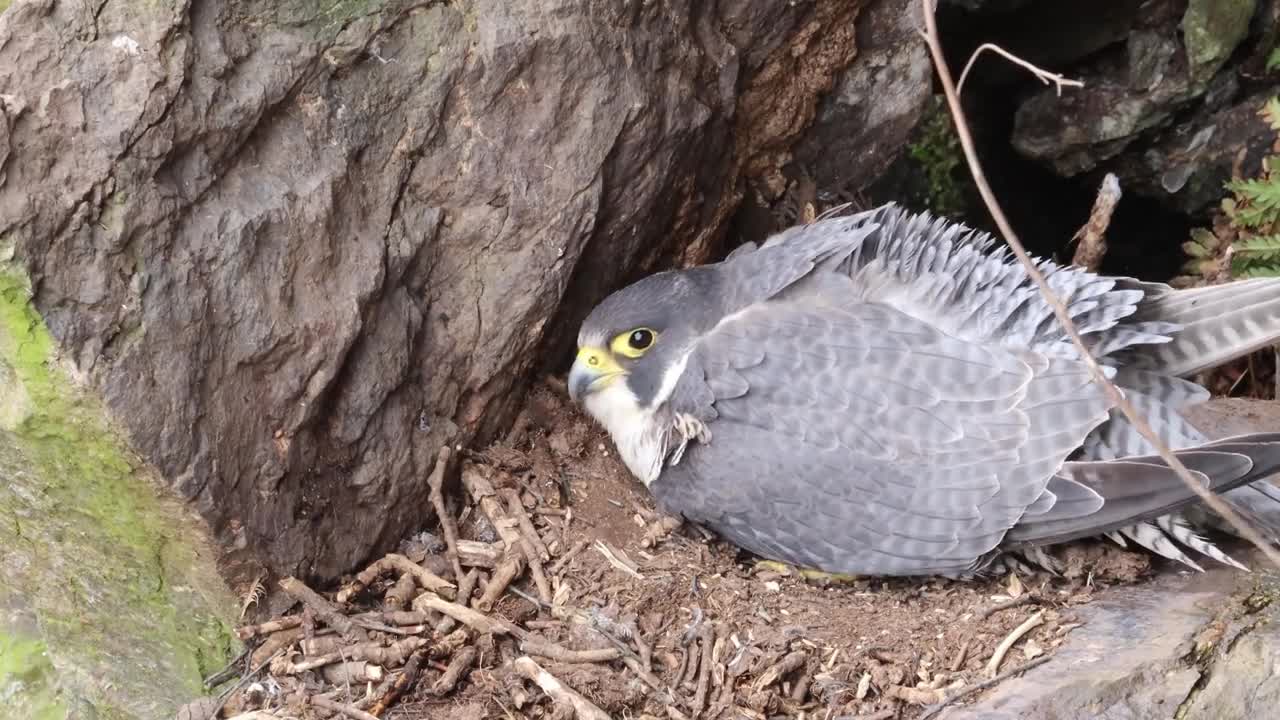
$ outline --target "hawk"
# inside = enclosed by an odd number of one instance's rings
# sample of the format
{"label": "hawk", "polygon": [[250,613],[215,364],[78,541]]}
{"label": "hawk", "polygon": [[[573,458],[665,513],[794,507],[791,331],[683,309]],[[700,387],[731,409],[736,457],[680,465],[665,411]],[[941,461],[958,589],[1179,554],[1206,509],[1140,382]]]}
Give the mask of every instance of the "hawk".
{"label": "hawk", "polygon": [[[593,309],[582,325],[568,383],[571,397],[606,429],[625,464],[667,514],[703,527],[759,557],[805,569],[863,576],[970,575],[1004,555],[1088,536],[1129,537],[1165,556],[1196,566],[1171,540],[1227,563],[1236,563],[1193,531],[1179,511],[1198,499],[1109,401],[1024,268],[987,233],[889,204],[869,212],[819,220],[737,249],[720,263],[655,274],[614,293]],[[1099,274],[1042,260],[1037,264],[1106,372],[1205,487],[1228,496],[1241,508],[1280,500],[1280,491],[1263,480],[1280,467],[1280,432],[1252,434],[1211,442],[1179,414],[1179,408],[1208,399],[1207,391],[1186,377],[1280,340],[1280,279],[1255,279],[1193,290]]]}

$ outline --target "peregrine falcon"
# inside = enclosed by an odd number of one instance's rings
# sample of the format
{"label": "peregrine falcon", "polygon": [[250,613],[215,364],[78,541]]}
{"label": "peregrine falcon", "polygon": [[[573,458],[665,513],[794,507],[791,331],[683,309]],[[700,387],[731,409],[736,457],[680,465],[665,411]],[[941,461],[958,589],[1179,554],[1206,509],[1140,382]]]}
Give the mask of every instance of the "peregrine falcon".
{"label": "peregrine falcon", "polygon": [[[1197,568],[1173,541],[1226,563],[1235,562],[1195,532],[1182,513],[1199,501],[1109,401],[1023,267],[988,235],[925,213],[911,213],[891,204],[860,214],[822,219],[736,249],[723,262],[651,275],[607,297],[584,320],[568,382],[570,394],[609,434],[626,466],[650,491],[662,512],[710,530],[760,558],[820,572],[869,576],[974,575],[1009,553],[1042,553],[1044,546],[1093,535],[1127,539]],[[1280,431],[1210,441],[1179,414],[1179,408],[1206,400],[1209,393],[1186,377],[1280,340],[1280,279],[1259,279],[1188,290],[1039,261],[1038,265],[1106,372],[1200,481],[1244,512],[1280,495],[1266,479],[1280,467]]]}

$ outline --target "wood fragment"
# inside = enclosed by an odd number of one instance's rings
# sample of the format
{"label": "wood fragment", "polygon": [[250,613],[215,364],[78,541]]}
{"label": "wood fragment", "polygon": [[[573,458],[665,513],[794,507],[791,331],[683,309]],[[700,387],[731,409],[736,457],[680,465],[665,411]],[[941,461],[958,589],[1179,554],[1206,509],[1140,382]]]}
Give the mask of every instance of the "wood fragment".
{"label": "wood fragment", "polygon": [[371,715],[380,716],[406,692],[416,681],[426,654],[425,648],[420,648],[413,653],[400,671],[395,676],[389,687],[380,695],[369,711]]}
{"label": "wood fragment", "polygon": [[1079,241],[1071,263],[1093,272],[1097,272],[1106,253],[1107,247],[1105,235],[1109,225],[1115,208],[1121,197],[1121,188],[1117,177],[1112,173],[1107,173],[1100,187],[1088,220],[1072,238]]}
{"label": "wood fragment", "polygon": [[452,658],[448,666],[441,676],[433,685],[431,689],[432,694],[436,696],[443,696],[453,691],[456,686],[470,671],[478,656],[478,650],[473,646],[467,646],[458,651]]}
{"label": "wood fragment", "polygon": [[491,483],[485,475],[486,468],[468,462],[463,465],[461,476],[462,482],[472,499],[480,508],[501,539],[507,551],[519,550],[520,534],[506,514]]}
{"label": "wood fragment", "polygon": [[972,643],[972,637],[968,637],[964,641],[950,664],[949,669],[952,672],[958,672],[964,665],[967,659],[968,651]]}
{"label": "wood fragment", "polygon": [[481,612],[450,602],[430,593],[425,593],[414,602],[422,607],[436,611],[448,616],[470,627],[480,634],[504,635],[508,634],[520,639],[527,637],[527,631],[503,619],[490,617]]}
{"label": "wood fragment", "polygon": [[753,690],[758,691],[771,685],[787,675],[803,666],[807,658],[807,654],[800,651],[792,651],[764,671],[753,684]]}
{"label": "wood fragment", "polygon": [[457,540],[457,547],[460,563],[465,566],[472,567],[479,567],[489,569],[496,567],[503,557],[502,543],[488,543],[466,540]]}
{"label": "wood fragment", "polygon": [[295,577],[286,577],[279,581],[280,587],[293,598],[301,602],[313,611],[317,618],[349,640],[363,642],[368,640],[368,636],[365,630],[357,626],[348,618],[337,610],[332,604]]}
{"label": "wood fragment", "polygon": [[1043,655],[1004,671],[995,677],[961,689],[949,695],[941,702],[926,709],[917,720],[929,720],[939,714],[947,707],[965,698],[994,686],[1007,679],[1022,673],[1050,660],[1050,655]]}
{"label": "wood fragment", "polygon": [[455,582],[460,582],[463,576],[461,560],[458,547],[458,535],[456,521],[448,511],[444,500],[443,489],[444,478],[451,458],[450,448],[446,445],[440,448],[436,461],[428,478],[429,500],[437,517],[446,545],[446,557],[453,568]]}
{"label": "wood fragment", "polygon": [[1039,603],[1043,600],[1037,593],[1029,592],[1009,600],[998,603],[982,611],[978,616],[979,620],[984,620],[999,612],[1010,609],[1033,603]]}
{"label": "wood fragment", "polygon": [[383,574],[395,571],[404,574],[410,574],[418,584],[427,589],[447,597],[452,597],[455,585],[442,578],[404,556],[397,553],[389,553],[357,575],[353,582],[338,592],[335,597],[337,602],[346,603],[361,592]]}
{"label": "wood fragment", "polygon": [[385,604],[389,611],[400,611],[410,603],[417,589],[414,577],[408,573],[404,573],[397,581],[385,594]]}
{"label": "wood fragment", "polygon": [[470,640],[471,631],[466,627],[462,627],[439,639],[430,646],[429,655],[432,659],[437,659],[451,656],[460,651]]}
{"label": "wood fragment", "polygon": [[379,665],[362,660],[351,660],[327,665],[319,669],[324,680],[332,685],[339,686],[350,684],[363,684],[367,682],[381,682],[385,676],[384,668]]}
{"label": "wood fragment", "polygon": [[522,676],[539,686],[555,703],[571,707],[578,720],[610,720],[610,716],[593,703],[549,673],[528,656],[522,656],[514,661],[513,667]]}
{"label": "wood fragment", "polygon": [[[473,568],[464,575],[458,583],[456,603],[466,608],[469,604],[479,577],[479,572]],[[434,627],[437,634],[445,635],[453,631],[456,626],[457,620],[445,614]]]}
{"label": "wood fragment", "polygon": [[1031,630],[1043,623],[1044,611],[1040,611],[1012,631],[999,645],[984,670],[985,674],[989,677],[994,677],[1000,665],[1008,651],[1016,642]]}
{"label": "wood fragment", "polygon": [[696,714],[700,713],[706,705],[708,691],[710,686],[711,671],[715,640],[715,630],[712,623],[703,623],[699,630],[698,636],[701,649],[696,689],[691,710]]}
{"label": "wood fragment", "polygon": [[279,618],[259,624],[236,628],[235,633],[238,639],[244,641],[255,637],[267,635],[280,631],[300,627],[302,619],[300,615]]}
{"label": "wood fragment", "polygon": [[354,720],[378,720],[377,716],[348,705],[338,702],[322,695],[315,695],[308,698],[307,702],[318,707],[333,711],[345,716]]}
{"label": "wood fragment", "polygon": [[581,650],[572,650],[555,643],[529,635],[521,641],[520,646],[521,651],[527,654],[541,656],[554,661],[568,663],[591,663],[608,662],[620,659],[624,655],[618,648],[605,648]]}
{"label": "wood fragment", "polygon": [[896,685],[891,685],[883,689],[884,696],[892,699],[896,699],[914,705],[928,705],[940,702],[946,697],[945,691],[938,689],[926,689]]}
{"label": "wood fragment", "polygon": [[525,540],[529,541],[541,562],[549,562],[552,557],[534,526],[519,497],[519,492],[514,489],[504,489],[503,494],[507,504],[508,511],[517,521],[519,529]]}
{"label": "wood fragment", "polygon": [[303,632],[301,627],[297,627],[278,632],[268,635],[261,645],[252,652],[249,663],[254,667],[265,664],[277,651],[281,651],[303,638]]}
{"label": "wood fragment", "polygon": [[517,547],[509,551],[503,561],[494,572],[480,598],[474,603],[475,608],[483,612],[489,612],[506,592],[512,582],[523,574],[526,563],[526,558],[522,549]]}
{"label": "wood fragment", "polygon": [[551,575],[559,575],[575,557],[585,549],[589,544],[587,540],[580,540],[575,543],[561,556],[556,561],[550,569]]}
{"label": "wood fragment", "polygon": [[362,660],[385,666],[399,666],[404,664],[414,652],[427,645],[428,641],[424,638],[416,637],[408,637],[386,646],[376,640],[344,647],[334,651],[304,659],[296,662],[286,659],[277,666],[272,667],[273,674],[292,675],[345,661],[355,661]]}

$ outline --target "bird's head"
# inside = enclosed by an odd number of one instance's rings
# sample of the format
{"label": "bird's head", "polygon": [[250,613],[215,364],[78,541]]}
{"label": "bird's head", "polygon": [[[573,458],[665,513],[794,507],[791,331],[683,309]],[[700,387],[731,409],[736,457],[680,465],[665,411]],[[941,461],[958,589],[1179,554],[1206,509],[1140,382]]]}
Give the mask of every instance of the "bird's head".
{"label": "bird's head", "polygon": [[700,269],[660,273],[646,278],[614,293],[592,310],[580,329],[577,354],[567,380],[571,398],[599,417],[597,409],[606,403],[611,406],[627,404],[638,410],[651,410],[666,401],[684,367],[684,360],[693,342],[708,326],[710,306],[706,299],[713,277]]}

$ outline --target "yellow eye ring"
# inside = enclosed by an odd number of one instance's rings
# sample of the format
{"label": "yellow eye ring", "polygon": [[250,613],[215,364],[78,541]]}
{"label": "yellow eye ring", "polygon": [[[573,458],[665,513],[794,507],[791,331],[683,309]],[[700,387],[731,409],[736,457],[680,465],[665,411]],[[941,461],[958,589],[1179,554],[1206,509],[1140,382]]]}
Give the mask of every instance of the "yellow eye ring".
{"label": "yellow eye ring", "polygon": [[614,353],[633,359],[641,356],[656,343],[658,335],[655,331],[642,327],[617,335],[610,344]]}

